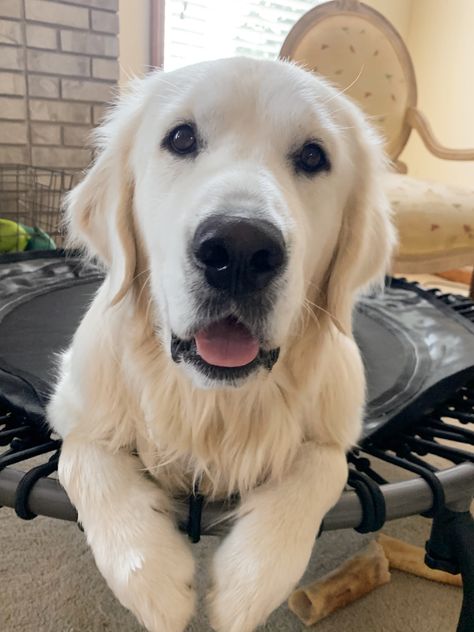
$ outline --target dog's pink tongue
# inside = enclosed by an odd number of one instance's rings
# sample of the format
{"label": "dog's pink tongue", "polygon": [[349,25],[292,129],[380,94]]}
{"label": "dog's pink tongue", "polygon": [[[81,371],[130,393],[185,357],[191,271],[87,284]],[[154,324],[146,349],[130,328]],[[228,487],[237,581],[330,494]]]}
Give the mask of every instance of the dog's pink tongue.
{"label": "dog's pink tongue", "polygon": [[212,365],[222,367],[239,367],[248,364],[255,359],[259,351],[259,341],[255,339],[244,325],[231,319],[225,319],[214,323],[205,329],[198,332],[195,337],[197,352],[205,362]]}

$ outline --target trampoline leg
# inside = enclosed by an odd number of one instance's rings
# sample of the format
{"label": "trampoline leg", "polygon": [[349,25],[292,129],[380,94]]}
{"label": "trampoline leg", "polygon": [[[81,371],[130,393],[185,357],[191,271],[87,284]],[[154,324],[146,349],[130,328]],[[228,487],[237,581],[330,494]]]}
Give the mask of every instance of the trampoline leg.
{"label": "trampoline leg", "polygon": [[426,544],[426,552],[425,563],[432,568],[446,571],[453,574],[461,573],[463,584],[463,602],[457,632],[474,632],[474,520],[469,510],[459,511],[446,508],[434,515],[430,538]]}

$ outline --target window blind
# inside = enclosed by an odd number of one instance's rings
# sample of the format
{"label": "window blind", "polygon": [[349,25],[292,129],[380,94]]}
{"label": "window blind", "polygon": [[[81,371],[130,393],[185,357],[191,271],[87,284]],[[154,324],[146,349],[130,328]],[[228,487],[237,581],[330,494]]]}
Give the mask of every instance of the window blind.
{"label": "window blind", "polygon": [[164,69],[170,70],[203,60],[242,55],[258,58],[275,59],[287,34],[296,21],[305,13],[319,2],[315,0],[166,0],[165,9],[165,28]]}

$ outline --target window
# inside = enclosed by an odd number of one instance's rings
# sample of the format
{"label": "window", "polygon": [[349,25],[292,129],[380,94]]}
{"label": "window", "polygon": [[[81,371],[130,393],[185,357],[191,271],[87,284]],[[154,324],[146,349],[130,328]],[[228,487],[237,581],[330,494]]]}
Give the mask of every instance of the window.
{"label": "window", "polygon": [[260,58],[275,59],[287,34],[296,21],[305,13],[318,3],[317,0],[165,0],[165,11],[164,69],[170,70],[200,61],[238,55]]}

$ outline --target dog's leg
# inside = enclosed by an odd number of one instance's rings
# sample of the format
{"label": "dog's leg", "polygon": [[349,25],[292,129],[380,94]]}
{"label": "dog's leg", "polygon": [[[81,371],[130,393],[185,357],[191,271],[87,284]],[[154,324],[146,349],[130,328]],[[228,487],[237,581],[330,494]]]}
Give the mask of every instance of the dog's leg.
{"label": "dog's leg", "polygon": [[280,484],[268,483],[256,489],[243,501],[236,524],[215,555],[213,562],[213,573],[214,585],[209,598],[211,622],[217,632],[250,632],[265,620],[272,611],[281,604],[295,586],[306,569],[322,519],[329,509],[337,502],[347,478],[347,465],[343,450],[334,446],[320,446],[307,442],[302,448],[294,463],[292,470]]}
{"label": "dog's leg", "polygon": [[104,447],[74,437],[73,433],[65,438],[59,463],[59,479],[76,507],[98,567],[108,584],[122,604],[131,610],[150,632],[182,632],[191,617],[196,603],[193,587],[194,560],[184,539],[176,529],[170,516],[170,501],[158,487],[142,475],[138,459],[126,453],[110,453]]}

